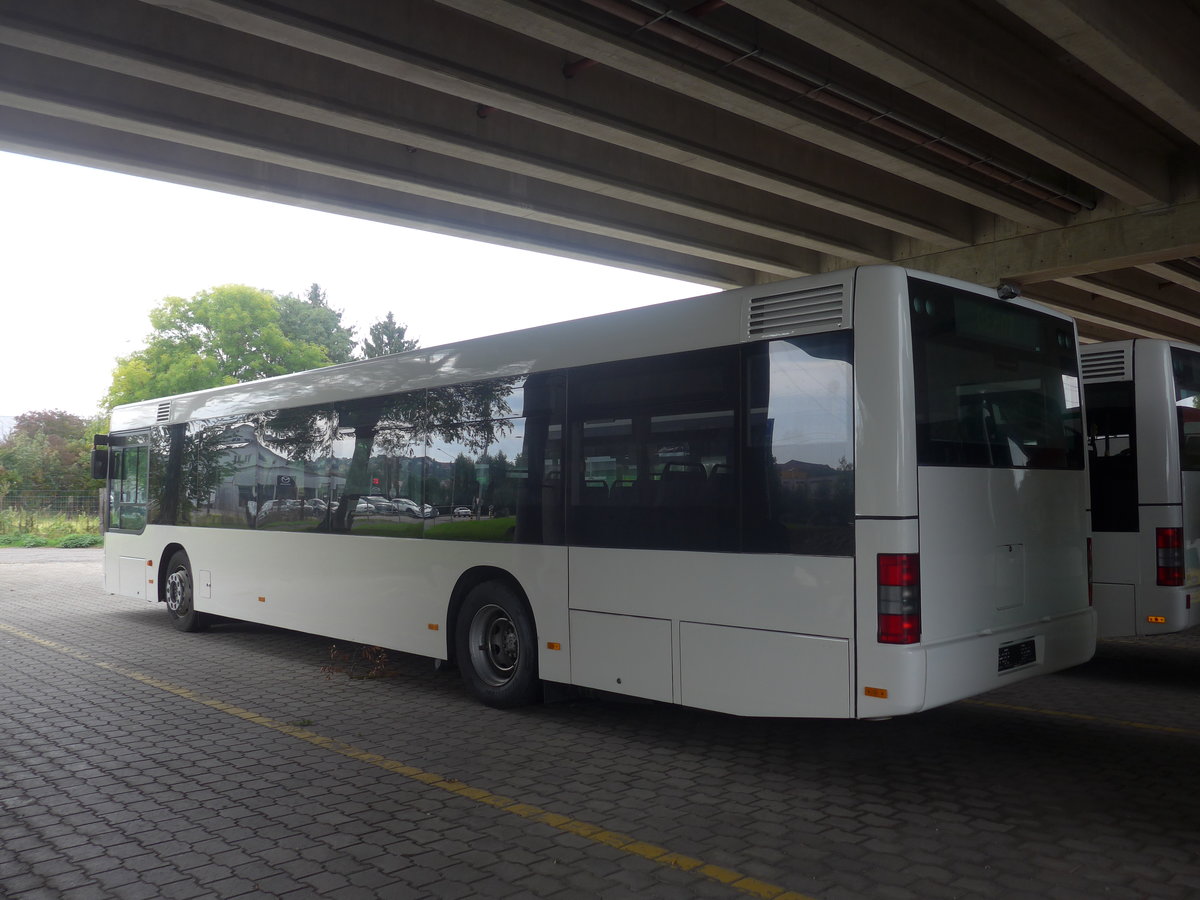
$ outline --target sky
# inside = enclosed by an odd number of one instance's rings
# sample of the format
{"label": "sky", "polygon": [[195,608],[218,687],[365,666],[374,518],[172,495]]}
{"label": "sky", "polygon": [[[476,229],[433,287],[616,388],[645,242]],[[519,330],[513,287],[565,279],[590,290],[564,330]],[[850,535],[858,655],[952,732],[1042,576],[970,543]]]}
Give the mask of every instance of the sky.
{"label": "sky", "polygon": [[0,417],[53,408],[87,418],[96,412],[109,386],[116,359],[142,347],[150,328],[148,312],[167,296],[189,297],[215,286],[236,283],[304,297],[314,281],[325,290],[329,306],[343,311],[342,325],[355,326],[358,338],[390,311],[424,347],[556,321],[707,293],[713,288],[680,281],[94,169],[0,152]]}

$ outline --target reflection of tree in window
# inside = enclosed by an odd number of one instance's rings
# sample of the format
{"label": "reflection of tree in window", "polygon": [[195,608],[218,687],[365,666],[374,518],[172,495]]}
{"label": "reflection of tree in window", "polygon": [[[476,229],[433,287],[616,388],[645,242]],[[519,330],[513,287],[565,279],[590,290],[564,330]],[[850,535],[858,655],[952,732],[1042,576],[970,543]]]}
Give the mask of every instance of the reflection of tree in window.
{"label": "reflection of tree in window", "polygon": [[[345,465],[343,490],[332,519],[333,531],[351,530],[359,498],[379,492],[375,488],[385,488],[384,480],[398,485],[401,468],[398,458],[416,455],[416,451],[437,439],[481,451],[495,438],[498,429],[509,427],[501,416],[512,413],[508,400],[521,378],[513,376],[359,401],[337,403],[339,438],[353,436],[353,450]],[[381,474],[372,475],[373,457],[376,471]]]}

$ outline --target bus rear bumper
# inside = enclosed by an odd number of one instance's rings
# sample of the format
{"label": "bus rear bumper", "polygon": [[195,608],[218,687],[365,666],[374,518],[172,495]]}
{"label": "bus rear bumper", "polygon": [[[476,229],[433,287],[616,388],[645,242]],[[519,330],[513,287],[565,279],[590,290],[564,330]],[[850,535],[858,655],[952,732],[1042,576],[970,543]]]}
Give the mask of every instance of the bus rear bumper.
{"label": "bus rear bumper", "polygon": [[992,633],[968,636],[926,647],[927,674],[924,710],[979,694],[1038,675],[1059,671],[1088,661],[1095,652],[1097,628],[1095,614],[1090,607],[1074,613]]}

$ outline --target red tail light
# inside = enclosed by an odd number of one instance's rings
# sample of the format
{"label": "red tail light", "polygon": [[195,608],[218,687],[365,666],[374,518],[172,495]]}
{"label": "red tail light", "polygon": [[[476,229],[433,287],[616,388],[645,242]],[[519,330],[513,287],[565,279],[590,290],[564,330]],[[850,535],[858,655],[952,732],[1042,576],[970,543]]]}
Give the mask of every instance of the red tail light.
{"label": "red tail light", "polygon": [[1183,549],[1182,529],[1178,527],[1156,528],[1156,550],[1157,584],[1161,586],[1182,586],[1184,582]]}
{"label": "red tail light", "polygon": [[1093,577],[1094,567],[1093,544],[1093,539],[1089,536],[1086,541],[1087,563],[1087,577],[1089,606],[1094,605],[1094,598]]}
{"label": "red tail light", "polygon": [[919,642],[921,629],[920,610],[919,554],[879,554],[877,558],[878,610],[878,642],[890,644],[911,644]]}

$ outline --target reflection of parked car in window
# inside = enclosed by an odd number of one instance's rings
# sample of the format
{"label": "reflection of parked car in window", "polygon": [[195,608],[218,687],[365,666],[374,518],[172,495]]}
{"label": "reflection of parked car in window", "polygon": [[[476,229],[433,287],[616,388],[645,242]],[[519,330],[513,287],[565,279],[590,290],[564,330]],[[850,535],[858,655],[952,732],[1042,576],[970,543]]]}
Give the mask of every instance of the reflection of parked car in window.
{"label": "reflection of parked car in window", "polygon": [[438,509],[428,504],[422,505],[417,504],[416,502],[406,498],[396,498],[393,503],[396,512],[416,518],[430,518],[438,516]]}
{"label": "reflection of parked car in window", "polygon": [[356,505],[355,514],[364,515],[374,514],[376,511],[376,507],[366,500],[361,498],[357,501]]}
{"label": "reflection of parked car in window", "polygon": [[397,498],[392,501],[395,513],[406,515],[414,517],[419,517],[420,513],[420,507],[414,501],[404,498]]}
{"label": "reflection of parked car in window", "polygon": [[472,511],[469,507],[463,506],[454,507],[453,514],[454,518],[469,517],[472,515]]}
{"label": "reflection of parked car in window", "polygon": [[263,503],[257,514],[258,521],[285,518],[285,513],[292,511],[292,518],[296,518],[296,512],[300,510],[300,502],[296,500],[285,500],[268,500]]}
{"label": "reflection of parked car in window", "polygon": [[362,498],[362,500],[372,505],[374,511],[383,514],[394,514],[396,510],[393,502],[380,495],[371,495]]}

